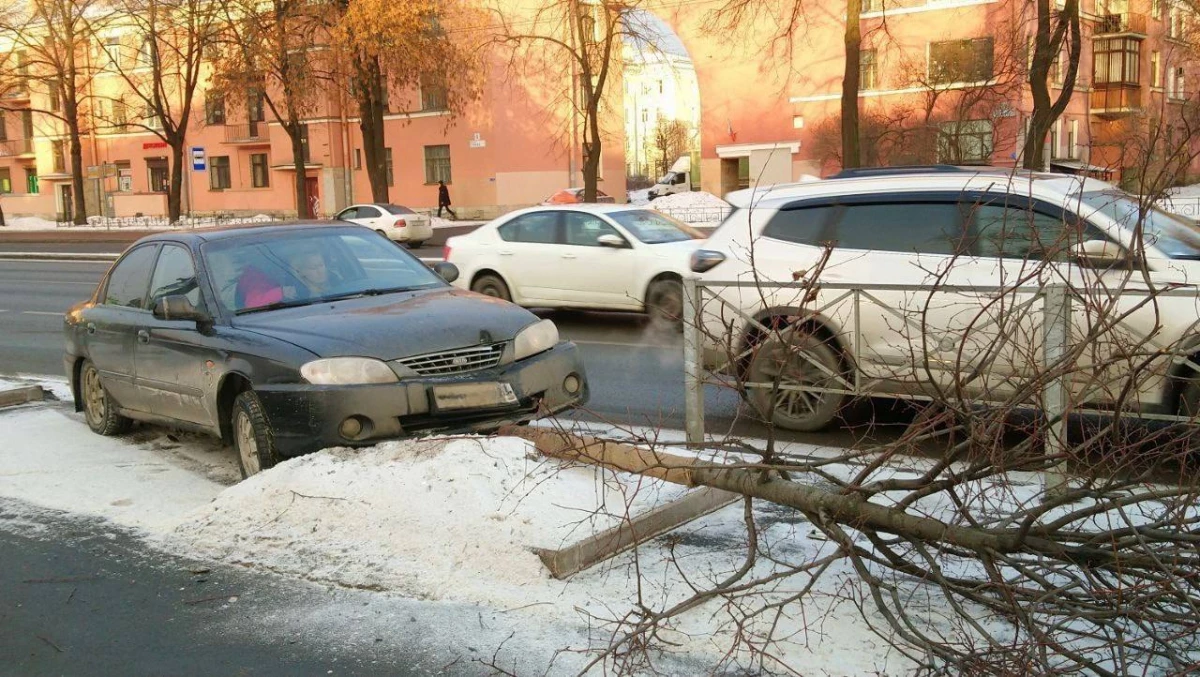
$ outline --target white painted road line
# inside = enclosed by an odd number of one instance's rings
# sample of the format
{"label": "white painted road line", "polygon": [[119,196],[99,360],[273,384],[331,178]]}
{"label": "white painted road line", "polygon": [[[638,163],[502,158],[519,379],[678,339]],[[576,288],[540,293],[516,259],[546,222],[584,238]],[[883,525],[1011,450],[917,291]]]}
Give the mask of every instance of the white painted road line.
{"label": "white painted road line", "polygon": [[52,280],[22,280],[0,277],[0,282],[27,282],[32,285],[42,285],[46,284],[63,285],[83,286],[93,288],[97,286],[97,282],[58,281]]}
{"label": "white painted road line", "polygon": [[21,314],[33,315],[56,316],[62,316],[66,313],[62,312],[40,311],[21,311]]}

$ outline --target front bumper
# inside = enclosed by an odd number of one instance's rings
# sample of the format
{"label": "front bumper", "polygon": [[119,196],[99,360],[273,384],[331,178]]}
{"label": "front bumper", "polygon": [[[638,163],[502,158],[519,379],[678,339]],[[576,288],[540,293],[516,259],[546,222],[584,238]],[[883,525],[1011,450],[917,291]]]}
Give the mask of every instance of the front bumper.
{"label": "front bumper", "polygon": [[[574,344],[565,342],[548,351],[514,363],[460,375],[406,379],[398,383],[349,386],[324,386],[308,384],[271,384],[254,386],[273,430],[278,451],[285,456],[294,456],[334,446],[367,446],[382,440],[417,433],[456,433],[485,431],[551,414],[586,402],[589,392],[582,361]],[[437,386],[490,382],[508,383],[518,399],[514,405],[439,411],[434,403],[433,388]],[[343,421],[354,416],[362,423],[362,432],[352,439],[343,436],[340,430]],[[578,377],[580,385],[576,394],[566,392],[564,382],[572,373]]]}

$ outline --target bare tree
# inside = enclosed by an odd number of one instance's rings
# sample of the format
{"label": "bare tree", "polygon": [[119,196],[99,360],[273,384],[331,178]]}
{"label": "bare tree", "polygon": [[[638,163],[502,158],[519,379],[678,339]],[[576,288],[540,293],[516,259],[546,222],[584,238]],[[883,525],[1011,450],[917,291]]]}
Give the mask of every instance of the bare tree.
{"label": "bare tree", "polygon": [[542,0],[531,20],[513,21],[501,11],[495,12],[500,24],[497,40],[511,49],[511,63],[526,59],[528,69],[533,58],[542,70],[564,62],[568,63],[569,87],[562,92],[558,102],[569,107],[571,113],[567,122],[567,136],[579,131],[583,151],[582,168],[585,202],[595,202],[606,131],[604,120],[609,111],[612,83],[618,81],[617,72],[622,61],[622,46],[626,37],[641,36],[624,19],[638,5],[637,0],[589,2],[585,0]]}
{"label": "bare tree", "polygon": [[220,58],[214,60],[214,92],[231,101],[247,102],[249,108],[257,108],[259,100],[266,106],[288,136],[292,152],[296,211],[302,217],[314,217],[313,207],[306,198],[307,158],[305,118],[320,109],[333,66],[328,48],[330,27],[334,21],[332,5],[304,0],[271,0],[265,3],[254,0],[238,0],[223,4],[224,17],[221,23]]}
{"label": "bare tree", "polygon": [[[1079,0],[1065,0],[1061,7],[1054,5],[1048,0],[1036,0],[1036,25],[1032,35],[1032,55],[1029,68],[1029,82],[1033,105],[1023,151],[1023,166],[1028,169],[1044,169],[1044,143],[1050,129],[1066,108],[1072,98],[1077,77],[1082,46]],[[1051,100],[1049,80],[1051,68],[1060,58],[1065,46],[1064,77],[1058,97]]]}
{"label": "bare tree", "polygon": [[12,74],[24,85],[35,83],[49,95],[50,104],[46,109],[32,108],[38,112],[62,121],[65,126],[69,142],[70,170],[72,179],[73,221],[80,225],[86,223],[87,207],[84,189],[82,138],[86,126],[91,82],[95,71],[90,59],[92,40],[89,19],[103,10],[96,0],[21,0],[0,8],[0,32],[10,36],[23,61]]}
{"label": "bare tree", "polygon": [[651,148],[657,157],[659,172],[660,176],[667,173],[675,160],[689,154],[693,146],[694,131],[688,123],[682,120],[661,118],[657,123],[651,141]]}
{"label": "bare tree", "polygon": [[[171,148],[170,180],[168,186],[168,218],[173,223],[180,218],[182,210],[182,182],[187,170],[185,148],[197,106],[196,98],[205,72],[203,66],[217,44],[218,30],[222,15],[219,5],[205,0],[119,0],[110,7],[113,13],[92,20],[91,32],[97,36],[108,32],[99,67],[118,74],[123,85],[121,97],[97,104],[97,117],[111,127],[133,126],[152,133]],[[124,111],[132,101],[140,113],[131,119]]]}

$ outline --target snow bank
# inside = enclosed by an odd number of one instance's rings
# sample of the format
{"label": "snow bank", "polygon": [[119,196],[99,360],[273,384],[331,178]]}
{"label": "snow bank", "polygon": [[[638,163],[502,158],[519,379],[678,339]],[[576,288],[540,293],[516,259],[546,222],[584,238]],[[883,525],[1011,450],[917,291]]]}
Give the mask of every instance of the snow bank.
{"label": "snow bank", "polygon": [[[601,482],[592,469],[566,469],[540,458],[527,441],[513,438],[463,438],[395,441],[364,450],[336,449],[292,460],[227,490],[212,504],[191,515],[167,539],[187,549],[190,555],[254,565],[347,586],[395,591],[419,599],[476,602],[504,608],[527,604],[530,587],[544,586],[550,577],[531,548],[556,548],[618,524],[626,512],[625,491],[634,494],[632,480]],[[676,495],[681,489],[647,484],[634,500],[644,506],[652,495]]]}
{"label": "snow bank", "polygon": [[239,217],[185,217],[173,223],[164,216],[118,217],[89,216],[85,226],[57,222],[38,217],[14,217],[6,219],[6,228],[17,230],[86,230],[109,229],[150,229],[159,230],[188,229],[256,223],[267,223],[277,220],[268,214],[258,214],[253,216]]}
{"label": "snow bank", "polygon": [[650,202],[649,195],[649,188],[638,190],[628,192],[628,196],[630,204],[637,205],[645,205]]}
{"label": "snow bank", "polygon": [[729,209],[731,205],[720,198],[710,193],[702,191],[693,191],[673,194],[657,198],[651,201],[650,206],[656,209],[670,210],[677,209]]}

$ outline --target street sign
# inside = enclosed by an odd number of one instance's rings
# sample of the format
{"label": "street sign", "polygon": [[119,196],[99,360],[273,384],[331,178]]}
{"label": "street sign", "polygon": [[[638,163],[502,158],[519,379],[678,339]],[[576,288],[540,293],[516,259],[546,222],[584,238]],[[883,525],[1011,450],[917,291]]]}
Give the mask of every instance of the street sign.
{"label": "street sign", "polygon": [[481,148],[486,147],[486,141],[481,138],[481,133],[475,132],[472,138],[469,142],[469,148]]}
{"label": "street sign", "polygon": [[192,167],[194,171],[206,171],[206,159],[204,147],[191,147],[191,155]]}

